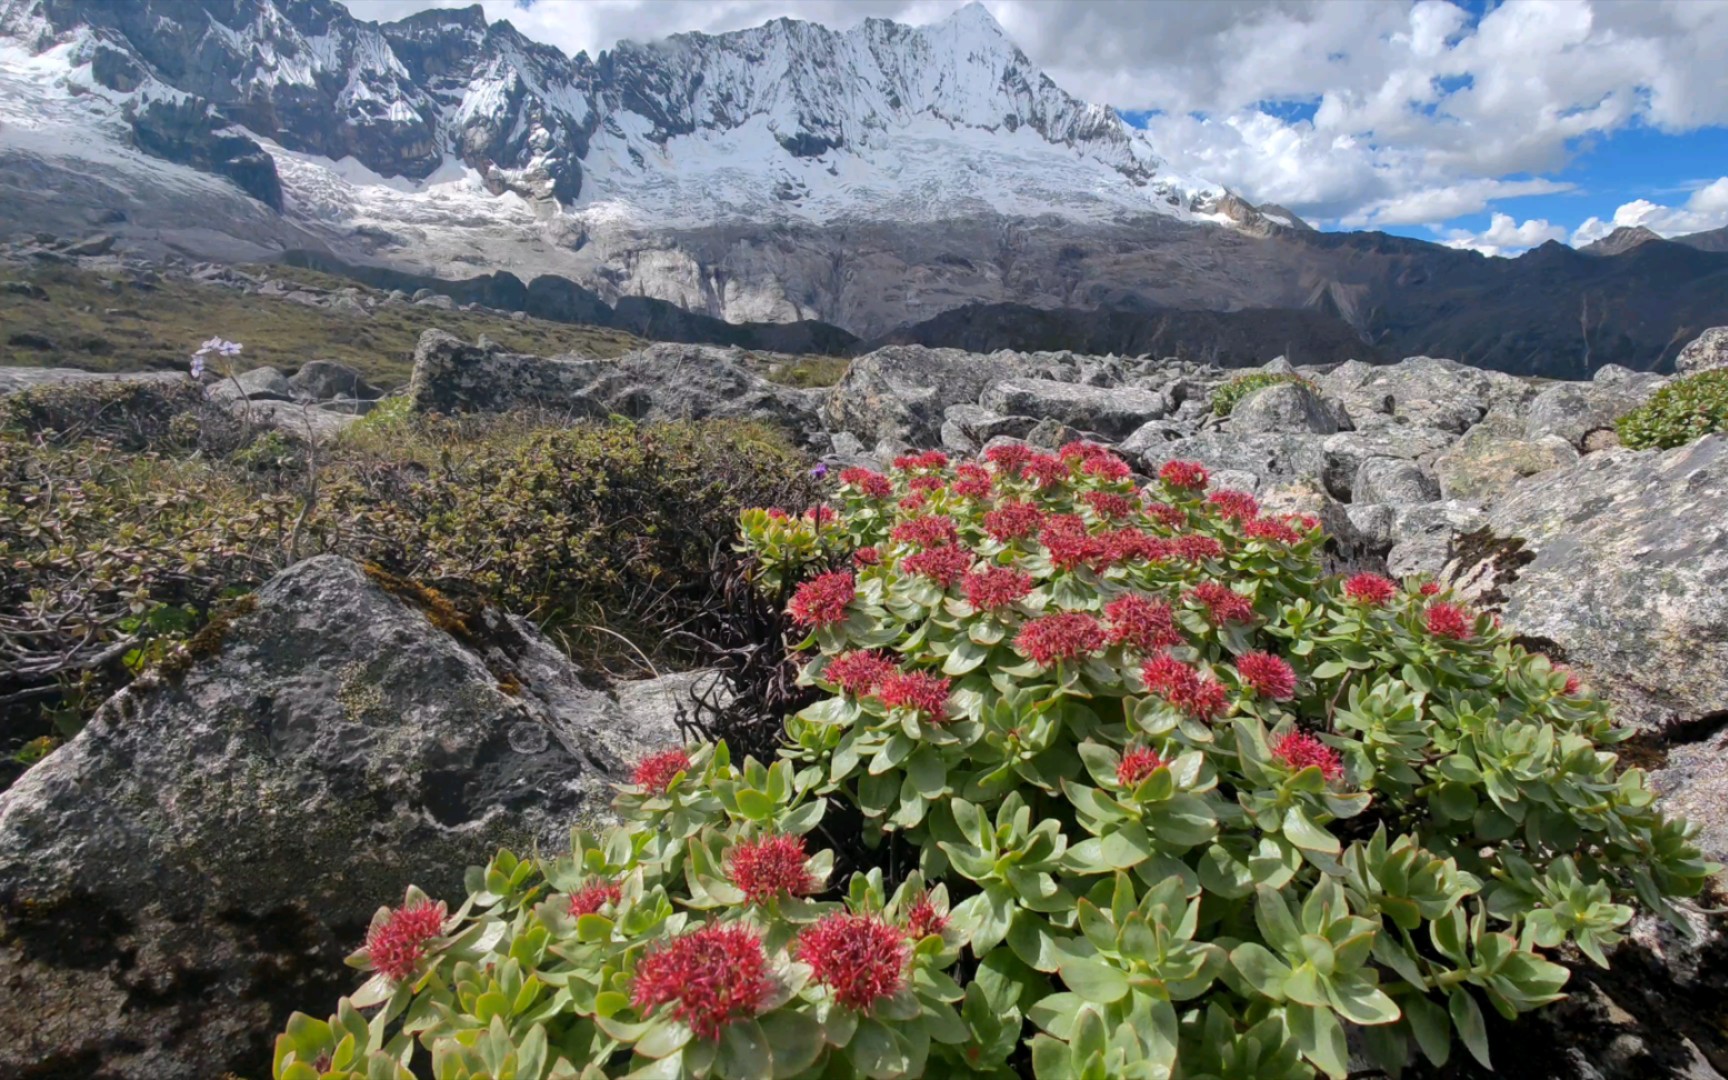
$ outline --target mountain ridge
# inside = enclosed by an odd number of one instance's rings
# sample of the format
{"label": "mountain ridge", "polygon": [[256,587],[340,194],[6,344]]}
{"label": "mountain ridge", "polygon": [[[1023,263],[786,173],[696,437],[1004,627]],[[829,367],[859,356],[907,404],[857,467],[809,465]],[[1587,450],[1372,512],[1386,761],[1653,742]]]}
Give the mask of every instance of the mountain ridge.
{"label": "mountain ridge", "polygon": [[[1607,362],[1659,369],[1690,334],[1728,320],[1728,255],[1710,234],[1585,253],[1539,249],[1505,260],[1388,234],[1316,232],[1280,206],[1257,207],[1220,187],[1182,177],[1116,115],[1062,93],[976,6],[924,28],[871,19],[844,33],[788,19],[722,35],[689,34],[570,58],[474,8],[432,10],[386,25],[360,21],[334,0],[136,0],[0,0],[0,232],[75,234],[100,220],[141,253],[255,261],[308,250],[351,264],[460,280],[506,270],[521,281],[557,277],[611,307],[659,302],[722,323],[826,324],[860,340],[964,325],[960,310],[1133,313],[1211,310],[1264,326],[1279,318],[1254,312],[1304,311],[1343,324],[1312,339],[1384,355],[1445,355],[1482,366],[1534,374],[1586,371]],[[1067,316],[1014,319],[1042,335]],[[1125,350],[1145,328],[1122,330]]]}

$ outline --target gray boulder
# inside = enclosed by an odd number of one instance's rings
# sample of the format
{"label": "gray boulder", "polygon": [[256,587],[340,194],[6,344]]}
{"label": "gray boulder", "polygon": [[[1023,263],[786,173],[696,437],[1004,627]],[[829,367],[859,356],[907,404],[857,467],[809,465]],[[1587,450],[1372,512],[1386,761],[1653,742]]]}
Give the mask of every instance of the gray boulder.
{"label": "gray boulder", "polygon": [[303,402],[268,399],[234,400],[228,403],[230,411],[244,422],[279,432],[285,437],[307,444],[320,445],[332,442],[360,418],[360,410],[331,409]]}
{"label": "gray boulder", "polygon": [[1298,382],[1283,382],[1253,392],[1234,406],[1225,424],[1227,430],[1240,433],[1302,433],[1329,435],[1351,428],[1351,421],[1342,404],[1322,397],[1306,384]]}
{"label": "gray boulder", "polygon": [[209,386],[206,394],[213,400],[230,402],[242,399],[281,401],[291,400],[295,395],[289,380],[280,370],[269,366],[263,366],[240,373],[232,378],[220,377]]}
{"label": "gray boulder", "polygon": [[1150,421],[1142,425],[1116,446],[1117,452],[1132,462],[1138,462],[1154,472],[1168,459],[1166,450],[1171,442],[1195,434],[1194,426],[1175,420],[1166,419]]}
{"label": "gray boulder", "polygon": [[1641,376],[1618,381],[1581,383],[1561,383],[1545,389],[1531,401],[1525,416],[1525,436],[1535,440],[1546,435],[1557,435],[1582,452],[1592,433],[1613,429],[1617,419],[1645,402],[1663,382],[1661,377],[1646,373]]}
{"label": "gray boulder", "polygon": [[867,446],[889,438],[917,446],[933,446],[938,442],[946,408],[955,404],[976,403],[987,385],[1019,370],[1016,354],[981,355],[957,349],[932,349],[919,346],[888,346],[853,360],[843,378],[827,393],[826,404],[831,429],[855,433]]}
{"label": "gray boulder", "polygon": [[1654,730],[1728,713],[1728,545],[1728,437],[1714,436],[1665,452],[1617,449],[1591,455],[1570,467],[1527,480],[1493,507],[1486,525],[1503,543],[1451,569],[1454,580],[1493,579],[1506,623],[1521,634],[1551,642],[1618,706],[1621,718]]}
{"label": "gray boulder", "polygon": [[1676,372],[1681,375],[1693,374],[1708,369],[1728,367],[1728,326],[1709,328],[1682,349],[1675,361]]}
{"label": "gray boulder", "polygon": [[1345,509],[1352,526],[1364,541],[1382,550],[1388,550],[1394,542],[1397,510],[1391,506],[1351,503]]}
{"label": "gray boulder", "polygon": [[147,677],[109,701],[85,730],[0,794],[0,982],[9,992],[0,999],[0,1075],[22,1076],[44,1061],[79,1062],[79,1075],[158,1080],[268,1074],[270,1042],[293,1009],[333,999],[351,985],[339,958],[358,944],[372,911],[413,883],[450,902],[462,897],[464,867],[484,863],[499,845],[557,851],[574,823],[601,817],[629,761],[647,751],[611,697],[585,688],[572,664],[524,619],[458,609],[439,596],[327,555],[298,564],[265,584],[252,611],[205,635],[184,675]]}
{"label": "gray boulder", "polygon": [[740,364],[729,349],[669,343],[653,345],[611,361],[573,357],[545,358],[508,352],[483,339],[471,346],[440,330],[427,330],[420,338],[409,388],[410,407],[419,412],[494,412],[536,407],[592,420],[618,414],[635,420],[744,419],[773,423],[804,439],[820,432],[817,392],[792,389],[765,380]]}
{"label": "gray boulder", "polygon": [[1164,448],[1163,459],[1196,460],[1211,470],[1236,470],[1254,474],[1264,485],[1277,486],[1297,481],[1320,480],[1324,464],[1323,437],[1310,434],[1239,434],[1227,432],[1204,432],[1196,436],[1172,442]]}
{"label": "gray boulder", "polygon": [[369,400],[381,397],[383,392],[371,384],[354,368],[336,361],[326,360],[314,360],[306,363],[287,381],[298,397],[318,401],[325,401],[338,398],[351,398]]}
{"label": "gray boulder", "polygon": [[1035,418],[1024,416],[1004,416],[980,405],[964,403],[947,407],[940,432],[940,442],[943,449],[960,454],[975,454],[982,445],[998,435],[1009,435],[1019,438],[1024,438],[1037,422]]}
{"label": "gray boulder", "polygon": [[1412,357],[1393,365],[1375,366],[1350,362],[1315,380],[1324,392],[1342,401],[1358,429],[1397,422],[1461,433],[1477,423],[1495,403],[1504,403],[1517,410],[1536,393],[1526,380],[1470,367],[1451,360],[1428,357]]}
{"label": "gray boulder", "polygon": [[99,382],[173,382],[187,380],[186,372],[108,373],[89,372],[77,369],[22,367],[0,367],[0,397],[36,388]]}
{"label": "gray boulder", "polygon": [[1340,432],[1327,438],[1322,445],[1324,464],[1322,478],[1328,491],[1338,498],[1348,500],[1352,498],[1356,477],[1365,461],[1374,458],[1400,458],[1426,465],[1457,441],[1457,435],[1434,428],[1394,425],[1366,430]]}
{"label": "gray boulder", "polygon": [[1170,402],[1163,393],[1128,387],[1107,388],[1035,378],[1015,378],[998,382],[985,389],[979,399],[981,405],[1001,414],[1014,414],[1054,420],[1078,429],[1095,432],[1113,441],[1124,438],[1148,421],[1162,418],[1170,410]]}
{"label": "gray boulder", "polygon": [[1481,529],[1487,518],[1479,505],[1470,502],[1448,501],[1393,508],[1396,514],[1392,528],[1393,544],[1387,556],[1388,572],[1397,577],[1416,575],[1438,576],[1455,557],[1460,539]]}
{"label": "gray boulder", "polygon": [[1352,503],[1403,505],[1432,502],[1440,498],[1440,486],[1433,476],[1411,461],[1392,457],[1372,457],[1363,462],[1353,482],[1351,496]]}
{"label": "gray boulder", "polygon": [[1523,478],[1565,466],[1578,460],[1579,452],[1571,443],[1557,435],[1545,435],[1534,440],[1500,434],[1489,423],[1471,430],[1450,449],[1435,460],[1434,468],[1445,498],[1489,499],[1506,491]]}

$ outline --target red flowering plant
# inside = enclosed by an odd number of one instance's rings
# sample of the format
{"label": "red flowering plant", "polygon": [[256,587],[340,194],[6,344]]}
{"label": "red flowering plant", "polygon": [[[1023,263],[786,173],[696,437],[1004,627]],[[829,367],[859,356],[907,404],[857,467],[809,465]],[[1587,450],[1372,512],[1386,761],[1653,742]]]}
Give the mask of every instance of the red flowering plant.
{"label": "red flowering plant", "polygon": [[1562,996],[1572,952],[1604,965],[1637,909],[1673,918],[1711,873],[1683,825],[1658,811],[1643,774],[1607,749],[1624,735],[1577,675],[1527,652],[1458,597],[1371,575],[1326,578],[1312,522],[1268,515],[1250,496],[1214,493],[1200,464],[1173,462],[1144,491],[1110,450],[1076,443],[1053,454],[1003,447],[977,463],[911,453],[885,473],[841,473],[832,519],[745,514],[742,542],[797,633],[803,682],[824,695],[787,719],[778,760],[733,762],[725,743],[664,750],[635,763],[614,804],[623,822],[549,860],[503,854],[470,877],[468,902],[431,929],[419,897],[385,920],[370,983],[327,1024],[297,1016],[279,1049],[278,1078],[342,1042],[361,1008],[379,1008],[343,1058],[382,1072],[432,1060],[440,1075],[621,1076],[775,1077],[965,1075],[1240,1077],[1345,1076],[1350,1038],[1394,1072],[1415,1052],[1442,1066],[1457,1052],[1489,1062],[1482,1008],[1513,1018]]}

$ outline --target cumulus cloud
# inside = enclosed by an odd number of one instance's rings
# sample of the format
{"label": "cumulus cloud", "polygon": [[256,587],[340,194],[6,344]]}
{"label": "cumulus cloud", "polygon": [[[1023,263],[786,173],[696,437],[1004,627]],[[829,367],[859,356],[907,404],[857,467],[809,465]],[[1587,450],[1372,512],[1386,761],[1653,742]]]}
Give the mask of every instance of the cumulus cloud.
{"label": "cumulus cloud", "polygon": [[1448,230],[1444,239],[1446,245],[1454,248],[1475,250],[1487,255],[1514,255],[1549,241],[1566,242],[1568,230],[1545,219],[1529,219],[1520,224],[1510,215],[1496,212],[1491,215],[1489,228],[1479,233],[1468,230]]}
{"label": "cumulus cloud", "polygon": [[[1215,0],[1206,4],[1125,4],[1115,0],[982,0],[1012,38],[1061,86],[1083,98],[1150,115],[1148,136],[1178,171],[1224,183],[1256,202],[1276,202],[1319,222],[1365,227],[1423,223],[1481,211],[1498,199],[1565,189],[1544,176],[1562,169],[1582,145],[1637,124],[1676,133],[1728,121],[1728,4],[1673,0],[1551,0],[1500,4],[1479,17],[1450,0],[1366,4],[1308,0]],[[588,0],[584,2],[481,0],[490,18],[509,18],[522,32],[570,51],[596,52],[622,39],[647,40],[686,30],[721,32],[788,15],[844,29],[872,16],[924,24],[953,12],[960,0]],[[431,6],[460,6],[473,0],[348,0],[361,17],[385,20]],[[1660,218],[1664,208],[1628,211]]]}
{"label": "cumulus cloud", "polygon": [[1607,222],[1594,215],[1581,224],[1572,235],[1571,242],[1578,247],[1608,235],[1617,228],[1642,226],[1662,236],[1669,237],[1728,227],[1728,175],[1696,188],[1681,206],[1664,206],[1646,199],[1639,199],[1621,205]]}

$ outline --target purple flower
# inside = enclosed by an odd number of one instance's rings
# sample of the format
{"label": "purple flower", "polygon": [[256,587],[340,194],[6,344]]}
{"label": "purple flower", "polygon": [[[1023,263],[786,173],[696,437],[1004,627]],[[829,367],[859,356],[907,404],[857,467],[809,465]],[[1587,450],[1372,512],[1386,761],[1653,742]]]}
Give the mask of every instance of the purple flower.
{"label": "purple flower", "polygon": [[219,337],[214,337],[202,343],[194,356],[200,357],[212,354],[217,354],[227,358],[237,356],[243,351],[243,345],[239,343],[228,341]]}
{"label": "purple flower", "polygon": [[190,370],[191,377],[195,380],[202,379],[205,371],[205,362],[202,354],[194,354],[191,359]]}
{"label": "purple flower", "polygon": [[818,463],[810,472],[811,477],[819,480],[826,478],[830,470],[826,463]]}

